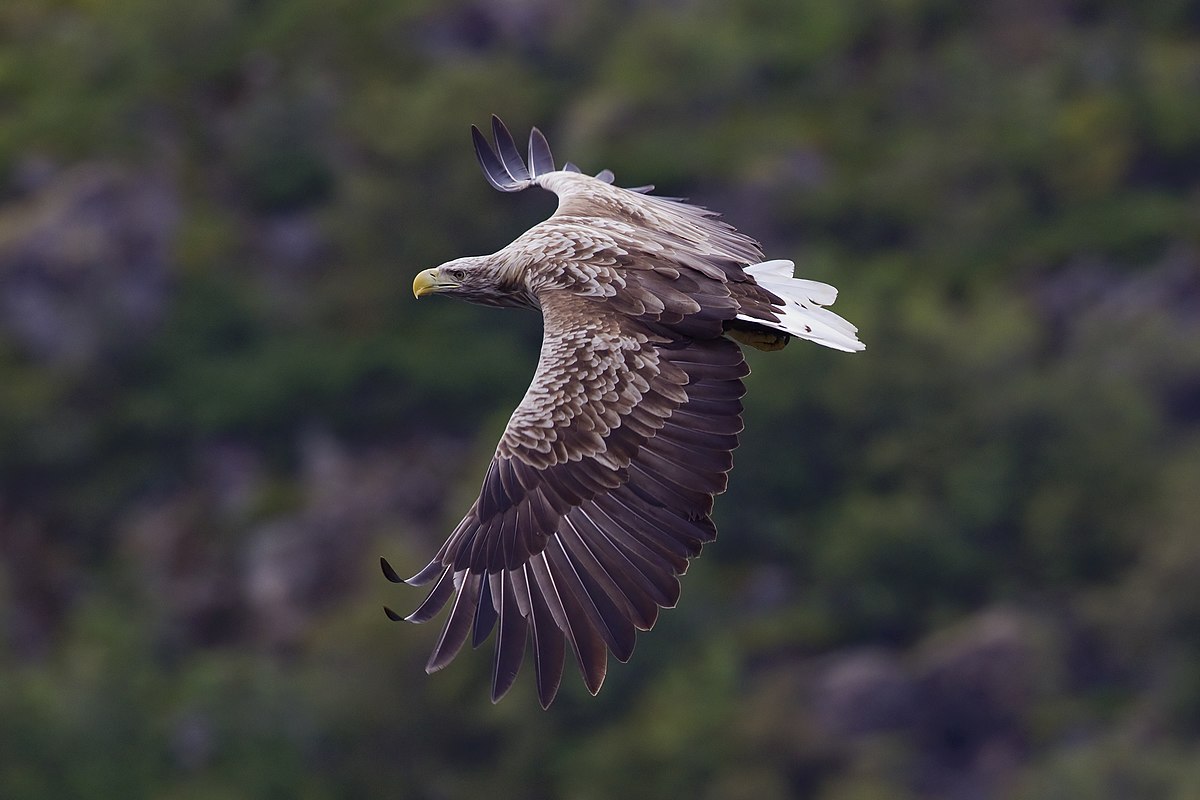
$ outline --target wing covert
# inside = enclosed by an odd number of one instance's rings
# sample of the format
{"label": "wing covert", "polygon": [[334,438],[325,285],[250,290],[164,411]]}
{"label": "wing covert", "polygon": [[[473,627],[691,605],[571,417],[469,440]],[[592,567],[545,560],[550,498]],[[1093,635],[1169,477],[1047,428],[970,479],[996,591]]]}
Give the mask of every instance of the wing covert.
{"label": "wing covert", "polygon": [[679,595],[678,577],[716,532],[709,516],[714,495],[724,491],[741,425],[742,378],[747,372],[739,346],[725,339],[679,340],[655,334],[597,301],[563,295],[544,303],[545,333],[538,367],[529,389],[507,425],[476,502],[430,564],[408,583],[435,582],[430,594],[408,621],[425,622],[449,603],[452,607],[427,668],[431,672],[448,664],[470,636],[476,646],[497,628],[492,697],[497,701],[512,684],[528,641],[532,642],[539,699],[547,707],[557,692],[568,644],[590,692],[597,693],[606,673],[608,652],[623,662],[631,656],[637,631],[652,628],[661,607],[673,607]]}

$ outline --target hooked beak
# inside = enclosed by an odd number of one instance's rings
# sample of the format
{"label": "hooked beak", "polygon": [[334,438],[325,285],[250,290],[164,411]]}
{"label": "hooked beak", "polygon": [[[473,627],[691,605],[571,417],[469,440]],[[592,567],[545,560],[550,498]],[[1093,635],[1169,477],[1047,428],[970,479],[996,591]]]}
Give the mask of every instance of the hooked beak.
{"label": "hooked beak", "polygon": [[439,286],[439,272],[437,268],[427,269],[417,274],[413,283],[413,289],[414,297],[419,298],[424,295],[436,292]]}

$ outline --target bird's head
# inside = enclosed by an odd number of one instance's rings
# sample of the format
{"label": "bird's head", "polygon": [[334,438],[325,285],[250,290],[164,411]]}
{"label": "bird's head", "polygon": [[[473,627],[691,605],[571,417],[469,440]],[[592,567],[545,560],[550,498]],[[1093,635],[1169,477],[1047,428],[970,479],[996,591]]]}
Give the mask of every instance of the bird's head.
{"label": "bird's head", "polygon": [[445,294],[478,304],[497,306],[528,305],[521,287],[516,286],[502,263],[494,256],[469,256],[449,261],[435,268],[425,270],[417,274],[413,283],[414,296],[418,298],[434,293]]}

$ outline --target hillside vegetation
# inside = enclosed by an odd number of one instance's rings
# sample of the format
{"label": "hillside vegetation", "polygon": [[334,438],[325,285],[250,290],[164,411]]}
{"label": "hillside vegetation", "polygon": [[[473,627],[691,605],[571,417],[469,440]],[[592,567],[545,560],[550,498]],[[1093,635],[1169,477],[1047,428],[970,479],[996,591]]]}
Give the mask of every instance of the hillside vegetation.
{"label": "hillside vegetation", "polygon": [[[1192,0],[928,0],[611,2],[371,0],[10,0],[0,5],[0,638],[0,798],[614,798],[1086,798],[1186,800],[1200,794],[1200,5]],[[488,646],[430,677],[422,670],[437,628],[389,624],[379,607],[413,608],[424,596],[378,575],[379,554],[403,569],[421,567],[470,504],[502,426],[533,372],[540,334],[537,315],[411,296],[412,275],[456,256],[494,251],[555,207],[548,193],[495,194],[477,169],[467,130],[495,112],[517,133],[538,124],[560,158],[720,210],[728,221],[841,291],[836,310],[859,325],[866,352],[851,356],[796,342],[780,353],[752,354],[742,449],[716,513],[720,534],[683,580],[683,597],[592,699],[571,671],[551,712],[539,710],[529,673],[497,707],[487,702]]]}

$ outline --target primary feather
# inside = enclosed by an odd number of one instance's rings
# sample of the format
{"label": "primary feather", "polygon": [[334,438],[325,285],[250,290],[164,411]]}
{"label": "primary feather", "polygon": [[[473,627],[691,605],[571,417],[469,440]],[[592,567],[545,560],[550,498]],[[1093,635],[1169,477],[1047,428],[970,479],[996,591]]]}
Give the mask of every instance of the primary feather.
{"label": "primary feather", "polygon": [[[625,662],[632,654],[636,632],[653,627],[660,608],[672,607],[679,597],[679,577],[716,531],[710,517],[714,496],[724,491],[742,424],[743,378],[749,371],[733,338],[763,349],[779,349],[792,335],[845,351],[862,350],[854,326],[824,307],[833,303],[837,290],[826,284],[792,278],[792,261],[765,261],[759,245],[702,208],[614,185],[611,171],[585,176],[572,164],[558,171],[544,136],[533,129],[526,164],[505,125],[492,117],[494,147],[472,126],[474,146],[487,180],[500,191],[517,191],[536,185],[559,195],[557,212],[493,255],[457,259],[416,276],[414,294],[443,293],[481,304],[540,309],[545,325],[536,375],[502,435],[476,501],[430,563],[406,583],[435,585],[409,621],[425,623],[450,603],[451,609],[427,666],[430,673],[449,664],[469,637],[476,646],[497,628],[491,699],[498,700],[511,686],[530,643],[540,704],[548,708],[558,691],[568,642],[589,692],[598,692],[606,674],[608,653]],[[383,560],[384,573],[395,582],[400,576]]]}

